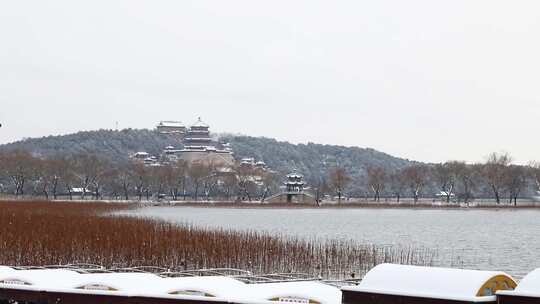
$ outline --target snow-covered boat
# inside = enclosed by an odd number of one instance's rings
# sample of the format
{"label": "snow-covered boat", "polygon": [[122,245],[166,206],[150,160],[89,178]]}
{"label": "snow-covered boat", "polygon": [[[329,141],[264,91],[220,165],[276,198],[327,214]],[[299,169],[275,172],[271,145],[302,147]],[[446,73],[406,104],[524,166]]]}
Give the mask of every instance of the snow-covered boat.
{"label": "snow-covered boat", "polygon": [[286,303],[317,304],[341,304],[341,292],[339,288],[315,279],[275,275],[271,277],[251,276],[234,276],[222,275],[216,270],[208,271],[201,276],[191,273],[155,273],[114,271],[116,272],[84,271],[75,268],[55,269],[18,269],[7,267],[0,267],[0,303],[4,303],[59,304],[100,304],[104,303],[117,304],[159,304],[163,303],[198,304],[265,304]]}
{"label": "snow-covered boat", "polygon": [[527,275],[522,279],[518,285],[515,290],[509,291],[498,291],[497,294],[499,304],[518,304],[540,303],[540,268],[533,271]]}
{"label": "snow-covered boat", "polygon": [[512,277],[502,272],[467,270],[443,268],[411,266],[387,264],[381,264],[369,271],[358,286],[348,286],[342,288],[343,296],[343,304],[388,304],[395,303],[434,304],[496,303],[497,299],[495,293],[499,290],[510,290],[516,287],[516,283]]}

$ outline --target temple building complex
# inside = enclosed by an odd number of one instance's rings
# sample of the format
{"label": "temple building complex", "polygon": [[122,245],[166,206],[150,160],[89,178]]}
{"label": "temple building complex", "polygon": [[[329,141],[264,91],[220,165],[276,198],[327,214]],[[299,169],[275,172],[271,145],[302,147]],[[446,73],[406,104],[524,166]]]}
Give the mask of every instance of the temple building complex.
{"label": "temple building complex", "polygon": [[182,122],[178,121],[160,121],[156,127],[157,132],[161,134],[174,134],[182,136],[186,133],[187,128],[186,127]]}
{"label": "temple building complex", "polygon": [[211,164],[218,167],[223,166],[231,166],[234,164],[234,160],[232,150],[229,145],[221,143],[213,139],[209,130],[209,125],[205,123],[199,118],[196,122],[189,127],[184,129],[182,140],[181,138],[182,148],[176,149],[172,146],[166,147],[164,151],[164,157],[171,161],[176,161],[180,160],[185,161],[188,163],[196,163]]}

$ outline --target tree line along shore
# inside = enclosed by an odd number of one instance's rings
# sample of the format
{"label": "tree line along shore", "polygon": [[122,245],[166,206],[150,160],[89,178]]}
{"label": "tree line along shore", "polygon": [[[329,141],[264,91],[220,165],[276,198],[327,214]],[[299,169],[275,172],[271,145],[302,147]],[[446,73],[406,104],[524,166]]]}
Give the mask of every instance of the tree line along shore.
{"label": "tree line along shore", "polygon": [[[264,202],[268,197],[281,192],[284,177],[273,171],[234,164],[226,167],[205,163],[167,162],[157,166],[148,166],[141,162],[113,163],[94,154],[84,153],[75,155],[44,158],[34,156],[23,149],[0,153],[0,193],[16,198],[73,199],[144,201],[154,201],[158,200],[200,202],[218,201],[223,202]],[[371,201],[372,205],[390,203],[395,204],[430,205],[435,201],[443,203],[461,203],[468,204],[475,201],[493,200],[495,206],[517,206],[519,201],[532,202],[540,195],[540,163],[532,162],[525,166],[514,164],[511,156],[505,153],[491,153],[483,163],[473,164],[457,161],[450,161],[438,164],[423,164],[415,163],[401,169],[389,170],[381,166],[369,166],[363,178],[352,178],[345,167],[335,166],[328,169],[326,173],[309,180],[307,190],[317,203],[342,204],[349,202]],[[362,185],[363,191],[352,193],[351,188]],[[438,189],[434,194],[430,189]]]}

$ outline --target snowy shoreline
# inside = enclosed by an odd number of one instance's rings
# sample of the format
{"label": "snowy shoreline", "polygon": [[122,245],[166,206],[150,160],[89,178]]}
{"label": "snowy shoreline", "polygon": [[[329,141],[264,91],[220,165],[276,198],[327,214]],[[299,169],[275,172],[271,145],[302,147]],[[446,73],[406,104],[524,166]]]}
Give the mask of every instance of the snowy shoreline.
{"label": "snowy shoreline", "polygon": [[[58,203],[93,203],[116,204],[128,204],[141,207],[150,206],[185,207],[216,208],[238,208],[271,209],[347,209],[366,208],[389,209],[540,209],[540,202],[529,200],[518,201],[517,206],[506,203],[497,204],[492,201],[476,201],[467,205],[463,203],[443,203],[439,201],[425,200],[415,203],[407,201],[401,202],[379,202],[359,200],[342,201],[340,204],[336,201],[324,201],[319,205],[294,203],[290,204],[284,203],[269,203],[257,201],[249,202],[219,201],[162,201],[116,200],[104,199],[100,200],[90,199],[85,200],[77,199],[59,199],[55,200],[43,200],[43,202]],[[15,201],[25,202],[26,201],[36,201],[36,198],[23,198],[15,199]],[[13,197],[0,197],[0,203],[3,201],[13,201]]]}

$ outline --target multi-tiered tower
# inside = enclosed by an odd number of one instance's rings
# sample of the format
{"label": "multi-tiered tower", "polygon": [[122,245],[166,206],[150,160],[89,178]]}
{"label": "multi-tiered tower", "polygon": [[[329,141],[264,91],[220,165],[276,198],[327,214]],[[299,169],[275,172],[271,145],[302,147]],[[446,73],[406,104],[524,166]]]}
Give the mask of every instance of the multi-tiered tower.
{"label": "multi-tiered tower", "polygon": [[291,173],[287,175],[287,181],[285,182],[286,192],[290,195],[295,195],[303,192],[305,184],[303,180],[303,175],[299,174],[296,170]]}
{"label": "multi-tiered tower", "polygon": [[187,130],[186,135],[184,139],[184,149],[188,150],[201,151],[207,150],[209,147],[212,151],[216,149],[214,145],[212,144],[212,140],[210,136],[209,125],[205,123],[199,118],[196,123],[195,123]]}
{"label": "multi-tiered tower", "polygon": [[186,130],[186,134],[183,140],[183,144],[184,146],[182,150],[174,151],[174,154],[181,160],[191,163],[197,162],[207,164],[211,164],[217,166],[230,166],[234,164],[234,160],[231,148],[212,139],[209,129],[209,125],[205,123],[200,118]]}

